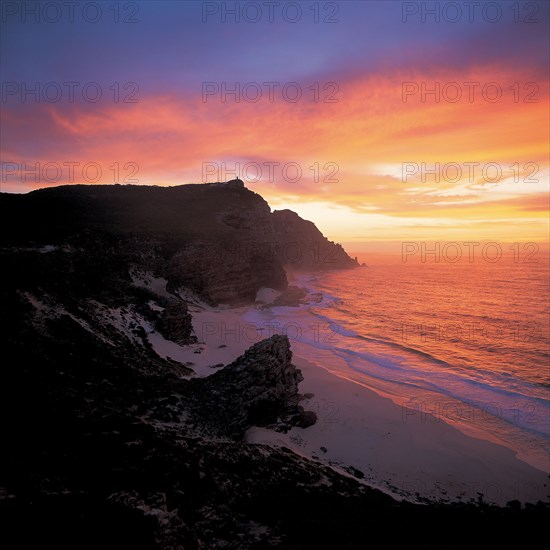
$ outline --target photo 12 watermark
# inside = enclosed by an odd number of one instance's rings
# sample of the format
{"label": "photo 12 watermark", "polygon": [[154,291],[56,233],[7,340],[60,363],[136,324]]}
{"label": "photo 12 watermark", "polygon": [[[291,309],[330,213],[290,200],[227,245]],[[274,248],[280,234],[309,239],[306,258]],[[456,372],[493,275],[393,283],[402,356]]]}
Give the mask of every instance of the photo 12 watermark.
{"label": "photo 12 watermark", "polygon": [[451,184],[463,181],[470,183],[498,183],[511,177],[515,183],[539,183],[539,179],[535,177],[541,170],[537,162],[515,162],[511,165],[505,166],[497,162],[490,162],[482,163],[475,161],[468,162],[449,162],[445,163],[437,162],[433,163],[421,162],[403,162],[401,182],[406,183],[410,180],[419,181],[423,183],[430,182],[438,183],[442,182]]}
{"label": "photo 12 watermark", "polygon": [[483,242],[475,241],[465,241],[461,242],[455,241],[442,242],[438,241],[407,241],[402,243],[401,257],[402,263],[408,263],[412,258],[423,263],[443,263],[454,264],[460,262],[474,263],[481,262],[493,264],[499,262],[504,258],[517,264],[538,263],[537,255],[540,248],[538,242],[525,242],[501,243],[494,241]]}
{"label": "photo 12 watermark", "polygon": [[494,81],[489,82],[469,81],[465,82],[449,81],[403,81],[402,86],[402,103],[457,103],[461,101],[472,103],[478,102],[489,103],[498,103],[502,101],[511,100],[515,103],[539,103],[538,94],[541,88],[537,82],[516,82],[506,85]]}
{"label": "photo 12 watermark", "polygon": [[219,322],[203,322],[196,332],[201,343],[213,345],[226,345],[230,343],[242,343],[253,344],[277,334],[286,336],[291,343],[307,340],[317,343],[331,344],[337,342],[341,330],[338,325],[330,323],[312,323],[305,325],[298,322],[292,322],[282,323],[276,322],[254,323],[237,321],[233,323]]}
{"label": "photo 12 watermark", "polygon": [[514,23],[536,24],[541,22],[542,3],[538,1],[518,1],[500,2],[483,0],[485,1],[406,1],[401,3],[401,23],[415,23],[448,24],[467,23],[471,24],[480,22],[492,24],[499,23],[507,24]]}
{"label": "photo 12 watermark", "polygon": [[294,24],[301,23],[336,24],[340,22],[339,14],[342,6],[341,2],[289,2],[257,1],[212,1],[202,2],[202,23],[242,23],[246,24],[267,23],[281,23]]}
{"label": "photo 12 watermark", "polygon": [[303,101],[309,101],[315,103],[338,103],[339,84],[333,81],[325,82],[314,82],[310,85],[304,86],[297,82],[280,82],[276,81],[258,82],[224,82],[202,82],[201,96],[203,104],[216,102],[225,103],[256,103],[261,102],[274,103],[278,102],[291,103],[297,103]]}
{"label": "photo 12 watermark", "polygon": [[40,1],[25,0],[21,1],[0,1],[0,19],[3,24],[13,23],[34,24],[78,23],[82,22],[92,24],[102,22],[109,22],[119,24],[135,24],[140,22],[139,14],[140,6],[138,2],[123,2],[115,1],[111,2],[77,1],[64,0],[60,1]]}
{"label": "photo 12 watermark", "polygon": [[260,243],[240,243],[226,244],[222,247],[215,245],[201,247],[200,253],[204,256],[216,257],[220,263],[226,267],[232,267],[241,265],[252,264],[260,259],[264,262],[288,265],[303,263],[313,267],[329,267],[338,263],[347,256],[343,248],[338,244],[331,242],[313,242],[307,245],[294,241],[287,242],[267,241]]}
{"label": "photo 12 watermark", "polygon": [[448,322],[440,323],[430,320],[423,322],[415,322],[409,321],[400,323],[398,327],[403,343],[426,342],[470,343],[507,342],[535,342],[542,336],[542,328],[536,323],[527,321],[504,325],[505,324],[470,322]]}
{"label": "photo 12 watermark", "polygon": [[537,502],[540,498],[540,488],[537,483],[528,481],[522,482],[516,481],[504,487],[501,483],[494,481],[455,480],[451,482],[449,480],[435,481],[423,479],[405,480],[399,487],[403,494],[414,496],[421,502],[438,502],[442,503],[457,502],[482,506],[493,503],[502,504],[506,503],[508,507],[521,509],[523,502]]}
{"label": "photo 12 watermark", "polygon": [[[340,411],[340,407],[337,402],[327,401],[313,401],[304,405],[305,409],[314,411],[317,417],[317,423],[335,424],[339,423],[340,419],[339,415]],[[321,452],[326,452],[326,449],[320,448]]]}
{"label": "photo 12 watermark", "polygon": [[2,162],[0,166],[2,183],[12,182],[21,183],[49,184],[62,183],[93,183],[138,184],[139,180],[136,176],[139,171],[139,164],[133,161],[125,162],[116,161],[107,165],[99,162],[58,161],[54,162],[36,162],[32,164],[24,162]]}
{"label": "photo 12 watermark", "polygon": [[442,422],[476,424],[494,424],[501,420],[525,424],[534,424],[540,421],[540,412],[536,404],[528,402],[516,402],[505,410],[501,404],[494,402],[473,404],[460,402],[453,400],[438,400],[429,402],[413,398],[402,405],[402,423],[409,423],[413,421],[422,423],[433,422],[437,423]]}
{"label": "photo 12 watermark", "polygon": [[297,183],[305,179],[310,179],[315,183],[338,184],[340,180],[336,177],[339,171],[339,165],[335,162],[316,161],[306,166],[294,161],[283,163],[274,161],[254,162],[219,162],[211,161],[202,163],[202,183],[210,183],[227,181],[238,178],[247,183],[274,183],[282,181],[289,183]]}
{"label": "photo 12 watermark", "polygon": [[5,81],[1,83],[1,104],[14,103],[58,103],[62,102],[75,103],[96,103],[100,102],[127,103],[138,103],[139,85],[135,82],[114,82],[106,85],[93,81],[84,82],[76,81],[66,81],[60,82],[52,81],[44,82]]}

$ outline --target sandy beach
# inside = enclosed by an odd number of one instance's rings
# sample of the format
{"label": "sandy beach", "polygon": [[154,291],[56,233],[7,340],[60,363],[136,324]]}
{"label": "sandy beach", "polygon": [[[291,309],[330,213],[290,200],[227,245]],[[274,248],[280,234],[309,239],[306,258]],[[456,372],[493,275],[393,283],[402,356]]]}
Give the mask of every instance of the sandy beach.
{"label": "sandy beach", "polygon": [[[484,501],[501,505],[516,499],[522,502],[546,501],[550,492],[548,474],[518,459],[512,450],[493,442],[469,436],[434,416],[402,407],[363,385],[328,372],[323,367],[295,354],[292,362],[302,370],[304,378],[299,389],[304,398],[301,403],[305,409],[315,411],[318,417],[316,424],[304,429],[295,427],[286,434],[263,428],[250,428],[246,438],[249,443],[288,447],[299,454],[324,463],[400,499],[421,502],[425,499],[448,502]],[[197,377],[207,376],[238,357],[255,342],[269,336],[246,320],[251,308],[226,309],[210,308],[201,303],[190,307],[198,343],[185,348],[168,341],[152,330],[148,336],[156,352],[163,357],[169,357],[193,369]]]}
{"label": "sandy beach", "polygon": [[302,371],[304,379],[300,386],[301,393],[313,396],[303,401],[304,408],[317,411],[319,421],[307,429],[293,428],[287,435],[260,428],[252,428],[248,433],[248,442],[287,446],[299,453],[339,468],[357,477],[363,474],[365,483],[412,501],[422,499],[465,502],[478,499],[481,493],[485,501],[503,505],[514,498],[526,503],[548,499],[548,475],[518,459],[510,449],[491,442],[470,437],[430,415],[412,414],[388,399],[363,386],[335,376],[319,366],[296,356],[293,361]]}

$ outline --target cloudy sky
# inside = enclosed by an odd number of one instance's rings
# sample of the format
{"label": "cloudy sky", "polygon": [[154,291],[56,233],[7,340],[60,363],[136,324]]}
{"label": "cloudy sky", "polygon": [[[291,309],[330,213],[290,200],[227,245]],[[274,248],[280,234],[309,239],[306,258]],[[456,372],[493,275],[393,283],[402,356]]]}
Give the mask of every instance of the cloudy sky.
{"label": "cloudy sky", "polygon": [[74,2],[3,2],[1,18],[1,131],[2,191],[19,192],[65,183],[129,183],[171,185],[232,179],[237,171],[249,188],[263,195],[274,209],[291,208],[314,222],[333,239],[346,242],[411,239],[548,240],[549,108],[548,100],[549,4],[545,2],[406,2],[397,1],[279,2]]}

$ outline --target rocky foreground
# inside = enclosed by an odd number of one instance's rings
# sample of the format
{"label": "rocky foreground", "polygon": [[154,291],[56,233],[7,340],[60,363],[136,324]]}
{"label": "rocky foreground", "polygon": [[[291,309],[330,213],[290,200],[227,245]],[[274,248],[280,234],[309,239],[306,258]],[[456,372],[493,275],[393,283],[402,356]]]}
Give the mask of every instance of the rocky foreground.
{"label": "rocky foreground", "polygon": [[[540,535],[547,512],[544,506],[496,508],[482,504],[423,506],[401,503],[353,478],[282,448],[244,444],[243,435],[250,426],[262,426],[283,432],[293,425],[307,430],[316,417],[300,405],[300,371],[294,367],[287,338],[278,335],[252,346],[243,356],[204,379],[194,378],[190,367],[158,356],[149,342],[144,326],[183,346],[196,340],[186,300],[189,289],[209,303],[249,303],[261,286],[286,290],[289,248],[305,251],[292,268],[317,269],[352,267],[356,263],[309,224],[292,213],[273,216],[264,200],[236,183],[166,188],[71,186],[17,196],[0,195],[1,250],[0,323],[3,356],[0,395],[0,548],[115,548],[119,549],[268,548],[364,548],[385,540],[391,548],[529,547]],[[338,262],[318,262],[323,245],[337,252]],[[140,284],[149,275],[153,284]]]}

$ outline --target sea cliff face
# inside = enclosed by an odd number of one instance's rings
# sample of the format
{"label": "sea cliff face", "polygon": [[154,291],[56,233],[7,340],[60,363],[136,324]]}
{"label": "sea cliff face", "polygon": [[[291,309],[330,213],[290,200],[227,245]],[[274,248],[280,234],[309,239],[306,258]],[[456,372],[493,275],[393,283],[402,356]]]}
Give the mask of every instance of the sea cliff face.
{"label": "sea cliff face", "polygon": [[328,241],[311,222],[306,221],[290,211],[272,212],[264,199],[237,180],[232,182],[180,186],[168,188],[143,186],[65,186],[37,191],[21,196],[0,194],[0,202],[3,218],[0,222],[0,244],[5,246],[24,245],[59,247],[75,245],[87,235],[98,241],[103,237],[114,240],[122,255],[139,267],[166,279],[170,290],[182,287],[189,289],[211,304],[227,303],[232,305],[252,303],[258,290],[264,286],[284,291],[288,284],[285,269],[313,271],[357,267],[356,262],[349,257],[342,248]]}
{"label": "sea cliff face", "polygon": [[358,267],[357,261],[348,256],[342,246],[325,238],[313,222],[303,219],[290,209],[272,212],[272,218],[277,238],[276,255],[285,267],[292,270],[319,271]]}

